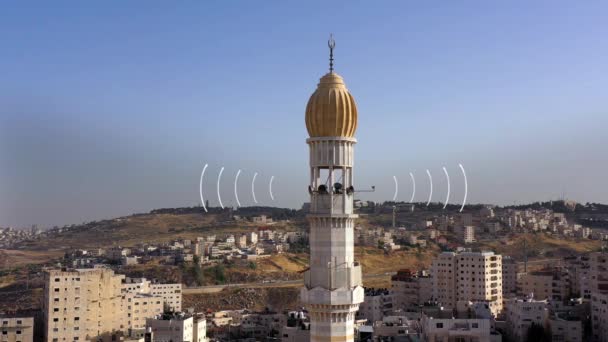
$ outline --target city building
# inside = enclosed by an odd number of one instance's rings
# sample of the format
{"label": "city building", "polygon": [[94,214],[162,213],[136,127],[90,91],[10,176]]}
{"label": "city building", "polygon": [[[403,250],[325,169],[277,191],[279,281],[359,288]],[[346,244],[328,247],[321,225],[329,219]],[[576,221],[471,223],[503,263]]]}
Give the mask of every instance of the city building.
{"label": "city building", "polygon": [[503,296],[506,297],[514,297],[517,293],[517,286],[519,277],[524,274],[519,272],[519,266],[517,262],[512,258],[508,256],[503,256],[502,261],[502,274]]}
{"label": "city building", "polygon": [[485,302],[496,317],[502,310],[502,257],[491,252],[463,252],[459,253],[449,252],[442,252],[432,263],[433,290],[434,298],[439,304],[455,309],[458,301]]}
{"label": "city building", "polygon": [[456,291],[456,253],[452,252],[442,252],[432,261],[431,273],[433,281],[433,298],[442,305],[454,308],[457,300]]}
{"label": "city building", "polygon": [[475,227],[473,226],[468,225],[466,226],[461,226],[458,230],[459,237],[462,242],[466,244],[472,243],[476,242],[475,235]]}
{"label": "city building", "polygon": [[548,324],[549,324],[552,341],[583,342],[583,323],[579,317],[573,317],[556,315],[556,316],[550,318]]}
{"label": "city building", "polygon": [[152,342],[177,342],[181,341],[196,342],[206,342],[206,319],[182,313],[161,314],[154,318],[148,318],[146,321],[146,329],[152,336]]}
{"label": "city building", "polygon": [[608,294],[608,253],[602,252],[589,253],[590,277],[589,284],[591,293],[595,293]]}
{"label": "city building", "polygon": [[418,311],[418,307],[431,300],[433,296],[433,279],[424,272],[413,272],[407,269],[397,271],[397,274],[391,277],[391,295],[393,303],[393,310],[412,311]]}
{"label": "city building", "polygon": [[162,284],[151,283],[150,286],[150,294],[156,296],[160,296],[164,298],[165,310],[176,312],[182,312],[182,283]]}
{"label": "city building", "polygon": [[457,318],[452,318],[446,319],[423,316],[422,323],[423,337],[423,341],[432,342],[457,341],[475,341],[498,342],[502,341],[501,335],[493,331],[490,319],[465,318],[461,319]]}
{"label": "city building", "polygon": [[378,289],[370,288],[365,290],[364,301],[360,304],[359,309],[356,315],[356,319],[365,319],[369,322],[373,323],[377,321],[382,321],[382,319],[390,314],[393,308],[393,304],[392,296],[387,289]]}
{"label": "city building", "polygon": [[[356,140],[354,136],[357,124],[357,109],[353,97],[348,91],[342,78],[334,72],[330,61],[330,72],[322,77],[306,108],[306,125],[310,138],[306,140],[310,149],[310,180],[309,189],[311,206],[308,216],[310,227],[310,269],[304,273],[304,286],[301,291],[301,298],[309,313],[310,319],[310,340],[314,342],[349,342],[354,340],[354,318],[360,304],[364,298],[361,275],[361,266],[354,258],[354,222],[357,216],[353,211],[354,184],[353,175],[354,147]],[[330,60],[333,61],[333,42],[330,42],[331,54]]]}
{"label": "city building", "polygon": [[32,342],[34,338],[34,317],[11,317],[0,315],[0,341],[5,342]]}
{"label": "city building", "polygon": [[125,275],[116,275],[112,270],[104,268],[95,268],[93,269],[79,269],[71,271],[63,270],[48,270],[45,274],[45,280],[43,306],[43,312],[45,327],[45,340],[49,342],[70,341],[84,341],[91,338],[99,337],[128,328],[123,309],[122,281]]}
{"label": "city building", "polygon": [[163,297],[146,294],[126,294],[124,299],[125,303],[123,304],[124,312],[126,315],[126,326],[129,327],[130,336],[135,337],[142,337],[145,332],[146,325],[146,321],[148,318],[156,316],[163,313]]}
{"label": "city building", "polygon": [[591,309],[592,329],[594,341],[599,342],[608,342],[608,294],[604,294],[595,292],[592,292],[591,297]]}
{"label": "city building", "polygon": [[523,294],[528,295],[532,294],[535,298],[560,301],[565,301],[570,298],[571,291],[569,274],[563,269],[559,267],[555,267],[532,272],[522,275],[519,280],[519,286]]}
{"label": "city building", "polygon": [[123,292],[137,294],[146,294],[161,297],[163,304],[163,311],[182,312],[182,284],[178,283],[166,284],[153,283],[145,278],[130,278],[126,277],[122,286]]}
{"label": "city building", "polygon": [[507,299],[505,306],[505,313],[507,329],[513,341],[524,341],[527,335],[528,331],[532,324],[536,324],[548,329],[549,308],[547,300],[534,300],[532,297],[527,299]]}

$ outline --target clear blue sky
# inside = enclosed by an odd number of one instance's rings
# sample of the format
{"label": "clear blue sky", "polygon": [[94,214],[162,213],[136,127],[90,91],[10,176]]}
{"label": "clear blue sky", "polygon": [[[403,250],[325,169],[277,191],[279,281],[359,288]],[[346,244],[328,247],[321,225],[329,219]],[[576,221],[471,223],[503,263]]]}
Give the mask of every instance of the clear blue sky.
{"label": "clear blue sky", "polygon": [[[458,162],[468,170],[470,201],[503,204],[566,197],[581,201],[608,202],[607,103],[608,75],[607,4],[603,2],[548,1],[376,2],[195,1],[63,2],[27,2],[2,3],[0,23],[0,225],[53,224],[76,223],[165,207],[197,205],[201,166],[210,163],[204,193],[215,204],[215,182],[220,166],[225,166],[222,191],[224,204],[235,204],[231,183],[238,168],[243,169],[239,191],[242,204],[251,205],[250,183],[253,172],[258,172],[259,203],[298,208],[307,197],[307,152],[304,108],[320,77],[327,71],[327,36],[332,31],[336,39],[336,71],[342,75],[358,103],[360,118],[357,134],[356,175],[359,189],[375,183],[379,191],[362,199],[384,200],[393,198],[393,174],[400,180],[399,200],[410,200],[409,171],[417,175],[417,201],[425,201],[429,193],[425,172],[428,167],[435,179],[433,201],[444,200],[446,186],[441,168],[445,164],[452,178],[452,202],[461,203],[463,188]],[[275,202],[271,202],[266,189],[270,175],[275,175]]]}

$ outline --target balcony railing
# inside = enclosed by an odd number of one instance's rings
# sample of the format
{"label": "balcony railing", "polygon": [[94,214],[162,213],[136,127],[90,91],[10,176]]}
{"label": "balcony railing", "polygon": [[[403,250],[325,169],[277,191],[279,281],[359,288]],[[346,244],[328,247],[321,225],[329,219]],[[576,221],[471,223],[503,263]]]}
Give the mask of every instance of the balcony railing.
{"label": "balcony railing", "polygon": [[362,275],[361,267],[358,263],[354,263],[351,265],[338,265],[338,267],[332,267],[324,269],[313,274],[309,270],[305,272],[304,277],[305,285],[310,288],[318,287],[318,286],[332,290],[339,288],[350,288],[361,285],[361,273]]}
{"label": "balcony railing", "polygon": [[353,203],[353,194],[348,194],[343,193],[341,194],[312,194],[310,214],[353,214],[353,209],[352,205]]}

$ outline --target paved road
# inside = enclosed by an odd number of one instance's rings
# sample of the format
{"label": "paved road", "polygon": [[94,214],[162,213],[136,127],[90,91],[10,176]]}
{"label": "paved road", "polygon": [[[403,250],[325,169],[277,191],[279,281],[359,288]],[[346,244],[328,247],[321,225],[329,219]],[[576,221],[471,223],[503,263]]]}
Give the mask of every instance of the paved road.
{"label": "paved road", "polygon": [[[289,287],[303,286],[303,279],[298,279],[296,280],[289,280],[269,282],[246,283],[218,285],[185,288],[183,288],[182,293],[185,294],[216,293],[229,288],[266,288]],[[363,275],[363,279],[369,279],[387,277],[396,274],[396,272],[388,272],[380,274]]]}

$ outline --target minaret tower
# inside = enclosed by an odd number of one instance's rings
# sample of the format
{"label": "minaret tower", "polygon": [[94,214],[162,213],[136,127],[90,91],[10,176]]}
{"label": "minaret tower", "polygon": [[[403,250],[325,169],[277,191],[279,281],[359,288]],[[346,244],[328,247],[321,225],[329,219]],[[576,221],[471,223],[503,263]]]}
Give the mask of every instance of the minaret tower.
{"label": "minaret tower", "polygon": [[354,194],[353,177],[355,134],[357,123],[357,109],[354,99],[347,89],[342,78],[333,71],[333,50],[336,44],[331,37],[328,43],[330,50],[330,71],[321,78],[317,88],[310,98],[306,110],[306,125],[310,137],[306,140],[310,149],[310,211],[308,218],[310,225],[310,269],[305,272],[304,287],[301,291],[301,299],[305,303],[311,319],[311,341],[340,342],[354,341],[354,319],[360,303],[363,302],[364,294],[361,278],[361,267],[354,259],[354,222],[357,217],[353,212],[353,198]]}

